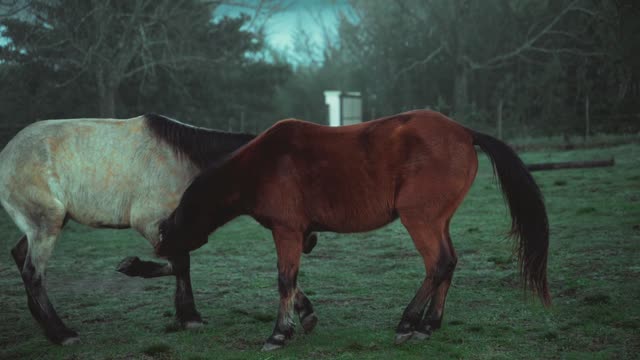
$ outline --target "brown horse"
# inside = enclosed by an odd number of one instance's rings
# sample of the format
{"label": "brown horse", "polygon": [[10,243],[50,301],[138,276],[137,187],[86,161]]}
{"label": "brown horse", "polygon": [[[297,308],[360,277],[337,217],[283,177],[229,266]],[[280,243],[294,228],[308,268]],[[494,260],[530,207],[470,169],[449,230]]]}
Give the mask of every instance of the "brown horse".
{"label": "brown horse", "polygon": [[550,303],[546,274],[548,243],[548,221],[542,196],[537,185],[523,163],[510,147],[497,139],[466,128],[438,113],[427,111],[413,111],[356,125],[333,128],[295,120],[282,120],[233,154],[227,161],[203,171],[186,190],[176,210],[160,225],[161,239],[155,251],[161,256],[174,256],[196,249],[206,242],[209,234],[238,215],[247,214],[272,231],[278,256],[278,284],[280,299],[278,317],[272,335],[267,339],[264,350],[279,348],[293,335],[293,312],[298,310],[304,330],[312,328],[316,319],[308,299],[301,305],[299,298],[304,296],[297,286],[297,276],[305,234],[312,231],[359,232],[373,230],[399,218],[408,231],[424,262],[426,276],[415,296],[406,308],[396,331],[396,342],[401,343],[413,336],[423,338],[441,326],[445,301],[457,260],[449,232],[450,220],[471,186],[477,172],[478,161],[474,145],[478,145],[491,159],[512,216],[511,234],[518,242],[517,253],[524,285],[539,295],[545,306]]}

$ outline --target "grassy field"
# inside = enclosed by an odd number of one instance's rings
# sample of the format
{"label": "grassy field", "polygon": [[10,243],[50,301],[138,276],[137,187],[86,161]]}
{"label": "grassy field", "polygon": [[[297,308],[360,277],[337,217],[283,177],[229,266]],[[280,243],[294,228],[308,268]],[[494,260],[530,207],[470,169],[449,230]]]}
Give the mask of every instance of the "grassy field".
{"label": "grassy field", "polygon": [[261,345],[272,329],[278,303],[275,250],[269,233],[249,218],[239,218],[219,231],[192,258],[193,283],[197,305],[208,324],[198,330],[178,331],[173,323],[173,279],[132,279],[113,271],[123,256],[151,257],[151,247],[132,231],[94,230],[70,223],[59,242],[47,272],[50,297],[67,324],[81,334],[82,344],[63,348],[47,342],[27,309],[23,285],[8,252],[20,235],[3,212],[0,218],[0,358],[121,359],[153,358],[166,359],[291,359],[314,358],[340,359],[555,358],[582,359],[638,358],[640,350],[640,145],[630,144],[611,148],[522,154],[527,162],[562,161],[615,157],[616,167],[534,173],[546,197],[552,230],[549,270],[550,289],[554,298],[553,308],[545,309],[534,299],[524,297],[518,279],[515,259],[510,256],[511,243],[504,239],[509,220],[487,160],[482,156],[479,177],[452,222],[452,238],[460,256],[442,328],[426,341],[393,346],[394,329],[402,312],[425,276],[421,260],[406,232],[398,222],[374,232],[345,235],[324,233],[312,255],[304,256],[299,281],[314,304],[320,321],[312,335],[298,334],[285,349],[272,353],[260,353]]}

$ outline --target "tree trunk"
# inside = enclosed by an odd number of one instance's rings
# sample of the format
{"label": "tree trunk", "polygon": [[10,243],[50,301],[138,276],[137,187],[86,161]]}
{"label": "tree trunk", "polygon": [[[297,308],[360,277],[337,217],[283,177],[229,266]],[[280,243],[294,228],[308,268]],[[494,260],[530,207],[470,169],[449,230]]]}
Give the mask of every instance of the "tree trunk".
{"label": "tree trunk", "polygon": [[498,139],[502,139],[503,137],[503,101],[502,97],[499,101],[497,112],[497,125]]}
{"label": "tree trunk", "polygon": [[99,116],[102,118],[115,118],[115,88],[106,88],[104,94],[100,94],[99,105]]}
{"label": "tree trunk", "polygon": [[97,73],[98,103],[99,117],[104,118],[115,118],[115,95],[117,87],[105,72],[101,70]]}
{"label": "tree trunk", "polygon": [[588,94],[585,99],[585,141],[587,142],[589,141],[590,129],[590,99]]}
{"label": "tree trunk", "polygon": [[463,67],[455,74],[454,81],[454,85],[453,114],[460,116],[464,116],[464,113],[468,104],[468,69]]}

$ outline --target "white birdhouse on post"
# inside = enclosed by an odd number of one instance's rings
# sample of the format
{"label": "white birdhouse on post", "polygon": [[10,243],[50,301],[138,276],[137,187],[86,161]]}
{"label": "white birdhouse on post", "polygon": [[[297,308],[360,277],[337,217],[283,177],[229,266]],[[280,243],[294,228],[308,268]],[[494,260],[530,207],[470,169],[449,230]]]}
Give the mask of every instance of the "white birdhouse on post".
{"label": "white birdhouse on post", "polygon": [[338,126],[355,124],[362,122],[362,100],[360,92],[325,91],[324,92],[325,100],[328,110],[328,122],[330,126]]}

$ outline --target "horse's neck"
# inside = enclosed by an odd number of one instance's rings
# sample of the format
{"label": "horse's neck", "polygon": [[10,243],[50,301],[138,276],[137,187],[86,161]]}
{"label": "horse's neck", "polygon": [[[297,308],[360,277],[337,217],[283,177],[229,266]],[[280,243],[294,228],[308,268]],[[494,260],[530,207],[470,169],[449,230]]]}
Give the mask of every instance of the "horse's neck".
{"label": "horse's neck", "polygon": [[223,133],[213,130],[202,130],[204,131],[200,134],[203,145],[200,151],[202,152],[198,158],[202,159],[206,159],[206,166],[210,166],[222,161],[234,152],[254,138],[254,135],[235,133]]}
{"label": "horse's neck", "polygon": [[205,169],[225,157],[253,139],[255,136],[249,134],[231,133],[202,128],[195,127],[180,123],[160,116],[152,115],[147,115],[146,123],[155,137],[163,140],[165,144],[169,145],[177,152],[188,157],[195,166],[200,169]]}
{"label": "horse's neck", "polygon": [[199,189],[197,193],[204,195],[199,201],[204,201],[206,207],[200,207],[208,209],[210,213],[214,215],[210,219],[211,232],[237,217],[248,213],[248,209],[251,203],[251,194],[256,191],[250,187],[246,177],[234,162],[228,162],[221,165],[216,169],[205,175],[205,178],[201,186],[206,187]]}

